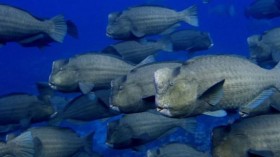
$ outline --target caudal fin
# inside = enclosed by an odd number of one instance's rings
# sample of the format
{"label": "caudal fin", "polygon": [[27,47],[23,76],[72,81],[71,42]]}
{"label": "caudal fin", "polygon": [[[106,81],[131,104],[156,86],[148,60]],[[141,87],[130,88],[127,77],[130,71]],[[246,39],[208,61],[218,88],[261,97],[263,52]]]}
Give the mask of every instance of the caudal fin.
{"label": "caudal fin", "polygon": [[169,52],[173,52],[173,45],[169,37],[167,36],[164,37],[158,41],[162,46],[162,50]]}
{"label": "caudal fin", "polygon": [[67,24],[64,18],[64,16],[60,15],[54,17],[49,21],[52,22],[53,27],[50,27],[50,29],[48,31],[49,36],[54,40],[61,43],[63,42],[64,38],[67,33]]}
{"label": "caudal fin", "polygon": [[278,62],[276,66],[272,69],[272,71],[276,76],[277,74],[277,79],[275,87],[276,87],[279,92],[280,90],[280,62]]}
{"label": "caudal fin", "polygon": [[34,146],[33,138],[31,133],[32,132],[28,131],[24,133],[15,138],[14,139],[7,142],[7,147],[13,152],[11,152],[14,156],[19,157],[33,157],[35,153]]}
{"label": "caudal fin", "polygon": [[194,6],[191,6],[188,8],[180,12],[184,18],[182,19],[189,24],[194,26],[198,26],[199,25],[198,23],[197,10],[197,6],[193,5]]}
{"label": "caudal fin", "polygon": [[191,134],[195,133],[195,131],[197,124],[197,120],[194,118],[185,118],[187,119],[182,119],[182,123],[183,122],[181,126],[186,132],[191,133],[193,133]]}

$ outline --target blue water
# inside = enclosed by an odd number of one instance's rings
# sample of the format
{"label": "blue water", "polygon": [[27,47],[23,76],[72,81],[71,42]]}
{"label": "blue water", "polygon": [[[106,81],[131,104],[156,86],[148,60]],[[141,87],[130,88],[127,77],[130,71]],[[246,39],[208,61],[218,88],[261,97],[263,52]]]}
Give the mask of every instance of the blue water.
{"label": "blue water", "polygon": [[[107,22],[107,17],[110,12],[120,11],[131,6],[144,5],[151,4],[165,6],[177,10],[182,10],[194,4],[198,5],[199,13],[199,22],[200,26],[196,28],[183,23],[181,28],[190,28],[210,32],[212,38],[215,46],[206,51],[197,52],[196,55],[215,54],[235,54],[249,57],[249,49],[246,41],[247,37],[253,34],[258,34],[271,28],[279,26],[279,19],[267,20],[257,20],[249,19],[244,16],[244,10],[253,0],[242,1],[230,0],[213,0],[208,4],[204,4],[199,0],[117,0],[84,0],[80,1],[74,0],[61,1],[53,0],[36,0],[20,1],[2,0],[1,3],[11,5],[26,10],[36,17],[46,18],[50,18],[59,14],[64,15],[66,19],[70,19],[77,25],[79,32],[79,39],[75,39],[67,36],[62,44],[52,42],[51,46],[43,49],[33,48],[25,48],[15,43],[10,43],[0,48],[0,95],[15,92],[22,92],[37,93],[35,83],[39,81],[48,81],[48,77],[51,71],[52,61],[59,59],[71,57],[75,55],[91,51],[92,52],[101,50],[108,45],[116,42],[105,35]],[[104,144],[105,133],[105,122],[98,121],[80,126],[72,126],[82,134],[86,134],[92,130],[96,130],[95,143],[95,150],[102,150],[102,153],[108,156],[112,150],[108,149]],[[160,52],[159,60],[166,60],[179,59],[183,60],[187,59],[187,52],[172,52],[174,53]],[[204,136],[196,135],[203,139],[194,142],[200,150],[209,151],[210,132]],[[225,123],[227,119],[212,120],[206,121],[205,117],[199,117],[200,121],[207,125],[200,125],[199,128],[208,130],[219,123]],[[127,155],[128,152],[141,156],[144,154],[127,151],[117,151]],[[183,136],[180,140],[191,141],[191,138],[185,139],[189,136]],[[229,12],[229,7],[234,7],[234,12]],[[167,137],[173,139],[179,136]]]}

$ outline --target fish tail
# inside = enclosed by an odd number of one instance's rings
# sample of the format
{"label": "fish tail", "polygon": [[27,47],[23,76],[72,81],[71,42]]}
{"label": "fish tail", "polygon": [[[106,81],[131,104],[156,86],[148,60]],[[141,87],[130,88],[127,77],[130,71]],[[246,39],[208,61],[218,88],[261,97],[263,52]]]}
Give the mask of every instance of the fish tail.
{"label": "fish tail", "polygon": [[69,20],[66,21],[67,27],[67,33],[74,38],[78,39],[79,36],[78,29],[75,23]]}
{"label": "fish tail", "polygon": [[91,133],[85,137],[85,144],[84,148],[85,152],[89,153],[90,154],[94,151],[92,149],[93,143],[93,139],[95,132],[93,132]]}
{"label": "fish tail", "polygon": [[67,31],[67,24],[64,18],[64,16],[60,15],[53,17],[52,19],[47,22],[50,22],[52,26],[53,27],[50,27],[47,31],[49,36],[54,40],[61,43],[63,42],[65,35],[66,37]]}
{"label": "fish tail", "polygon": [[195,129],[196,129],[197,122],[195,118],[188,118],[186,119],[182,119],[182,123],[181,126],[186,132],[194,134],[192,133],[195,133]]}
{"label": "fish tail", "polygon": [[12,156],[21,157],[33,157],[35,153],[34,146],[33,138],[31,133],[32,132],[28,131],[11,140],[7,142],[7,146],[10,151],[11,149],[11,153],[14,155]]}
{"label": "fish tail", "polygon": [[198,6],[194,5],[192,6],[191,6],[188,8],[180,12],[183,16],[183,20],[187,23],[189,23],[191,25],[196,26],[200,25],[198,23],[197,11],[197,7]]}

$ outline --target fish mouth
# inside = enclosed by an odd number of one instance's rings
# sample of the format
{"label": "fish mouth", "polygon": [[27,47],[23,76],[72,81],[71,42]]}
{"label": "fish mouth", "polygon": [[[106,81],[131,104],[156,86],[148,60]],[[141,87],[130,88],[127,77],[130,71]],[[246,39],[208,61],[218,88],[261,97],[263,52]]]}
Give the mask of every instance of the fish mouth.
{"label": "fish mouth", "polygon": [[114,148],[114,144],[107,142],[106,141],[106,145],[111,148]]}
{"label": "fish mouth", "polygon": [[[171,117],[173,116],[172,113],[171,113],[169,108],[168,107],[164,107],[158,106],[156,109],[157,111],[166,116]],[[165,106],[167,106],[166,104]]]}
{"label": "fish mouth", "polygon": [[50,82],[48,83],[51,88],[57,90],[59,88],[52,82]]}

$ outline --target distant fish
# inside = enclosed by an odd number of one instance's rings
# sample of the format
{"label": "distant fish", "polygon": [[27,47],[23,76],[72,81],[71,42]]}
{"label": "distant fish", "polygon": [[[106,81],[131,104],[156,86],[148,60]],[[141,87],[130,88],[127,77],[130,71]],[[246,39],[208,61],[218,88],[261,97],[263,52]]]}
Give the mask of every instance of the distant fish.
{"label": "distant fish", "polygon": [[108,53],[115,54],[119,56],[123,59],[127,61],[130,61],[137,64],[143,60],[147,57],[151,55],[153,55],[157,52],[161,50],[168,51],[173,51],[171,42],[167,39],[163,39],[156,42],[152,41],[147,41],[142,39],[139,41],[134,40],[128,41],[124,41],[111,45],[107,47],[103,50],[103,53]]}
{"label": "distant fish", "polygon": [[4,44],[8,42],[24,42],[28,41],[31,42],[37,40],[38,38],[42,38],[42,36],[46,35],[56,42],[62,43],[67,32],[67,26],[63,16],[61,15],[55,17],[49,20],[40,20],[36,18],[29,13],[20,9],[11,6],[5,5],[0,5],[0,44]]}
{"label": "distant fish", "polygon": [[111,81],[111,90],[112,94],[110,98],[110,103],[111,107],[120,111],[124,113],[141,112],[150,109],[155,108],[155,95],[156,91],[155,91],[153,75],[156,70],[166,67],[173,68],[180,66],[182,62],[177,62],[158,62],[144,65],[139,67],[132,70],[126,75],[122,77],[117,78]]}
{"label": "distant fish", "polygon": [[213,131],[212,142],[213,140],[213,157],[247,157],[251,156],[270,157],[280,157],[280,151],[279,149],[280,145],[279,141],[280,133],[279,125],[280,126],[280,114],[275,114],[273,115],[266,115],[250,118],[245,119],[234,124],[230,126],[224,127],[215,128]]}
{"label": "distant fish", "polygon": [[[117,57],[112,55],[93,53],[88,53],[86,54],[78,55],[69,59],[65,59],[54,61],[52,67],[52,71],[49,77],[49,82],[50,86],[54,89],[59,90],[66,92],[70,92],[81,91],[84,93],[88,93],[94,89],[109,88],[111,80],[124,75],[129,71],[136,67],[135,65],[128,63]],[[148,59],[139,64],[145,63],[151,61],[149,57]]]}
{"label": "distant fish", "polygon": [[5,143],[0,142],[0,156],[3,157],[33,157],[35,154],[35,144],[34,144],[32,135],[30,131],[25,131],[27,132],[23,133],[16,137],[11,140],[9,140]]}
{"label": "distant fish", "polygon": [[85,95],[81,95],[75,98],[67,104],[64,108],[62,112],[59,112],[53,120],[58,122],[62,120],[69,120],[86,121],[90,121],[98,119],[105,118],[117,115],[118,113],[110,109],[108,104],[107,104],[100,99],[93,93],[90,93]]}
{"label": "distant fish", "polygon": [[170,40],[172,44],[173,48],[174,51],[178,51],[183,50],[190,52],[194,52],[202,50],[206,50],[213,46],[213,43],[209,33],[196,30],[183,30],[179,31],[176,31],[169,35],[170,36]]}
{"label": "distant fish", "polygon": [[[156,88],[156,102],[158,111],[165,115],[173,117],[184,116],[192,116],[203,113],[214,116],[224,116],[226,113],[218,110],[239,110],[242,116],[246,116],[248,114],[255,108],[272,95],[275,91],[280,89],[280,82],[278,81],[280,78],[280,62],[275,68],[271,70],[264,69],[246,59],[237,56],[219,55],[215,55],[211,56],[205,56],[192,59],[188,61],[180,67],[174,69],[166,68],[157,70],[154,75]],[[212,113],[208,111],[217,111]]]}
{"label": "distant fish", "polygon": [[211,155],[203,152],[200,152],[192,147],[182,143],[173,143],[154,149],[148,150],[147,153],[147,157],[208,157]]}
{"label": "distant fish", "polygon": [[272,60],[274,63],[278,63],[280,60],[280,27],[278,27],[267,31],[262,34],[258,35],[253,35],[249,37],[248,37],[247,41],[250,49],[250,55],[251,59],[256,60],[254,61],[260,62],[268,60]]}
{"label": "distant fish", "polygon": [[162,7],[152,6],[140,6],[138,7],[133,7],[121,12],[117,12],[109,14],[107,27],[106,31],[108,36],[115,39],[129,39],[133,37],[140,38],[147,35],[152,35],[159,34],[165,32],[169,32],[178,26],[179,22],[183,21],[192,25],[198,26],[197,11],[197,6],[192,6],[180,12],[166,8]]}
{"label": "distant fish", "polygon": [[4,130],[0,130],[0,132],[5,132],[10,131],[14,129],[17,129],[18,126],[25,128],[29,127],[30,123],[33,122],[40,122],[46,120],[48,120],[50,117],[54,112],[53,106],[47,101],[43,100],[39,97],[33,95],[22,93],[23,94],[18,94],[14,93],[16,94],[10,94],[1,96],[0,101],[0,125],[7,126],[6,128],[4,127],[0,127]]}
{"label": "distant fish", "polygon": [[[46,34],[41,34],[37,36],[36,36],[33,38],[28,38],[19,42],[20,45],[24,47],[34,47],[43,48],[49,46],[52,42],[56,42],[51,37]],[[74,23],[72,21],[68,20],[66,21],[67,25],[67,34],[75,38],[78,38],[78,29]]]}
{"label": "distant fish", "polygon": [[159,114],[148,112],[143,112],[139,113],[136,113],[124,115],[120,120],[114,121],[109,123],[107,127],[108,128],[106,144],[111,147],[119,149],[130,148],[145,144],[158,138],[169,131],[175,128],[180,127],[184,129],[189,132],[193,133],[196,124],[196,120],[191,118],[192,119],[175,119],[166,117]]}
{"label": "distant fish", "polygon": [[43,156],[48,157],[67,157],[72,156],[78,152],[81,151],[85,151],[89,153],[91,153],[92,143],[92,139],[93,133],[88,136],[84,138],[79,137],[73,130],[65,128],[55,127],[35,127],[37,128],[32,128],[28,129],[28,132],[31,132],[35,146],[35,157],[39,157]]}
{"label": "distant fish", "polygon": [[250,17],[258,19],[269,19],[273,18],[278,17],[280,16],[280,1],[278,0],[256,0],[250,4],[251,5],[247,7],[245,11],[245,15],[248,17]]}

